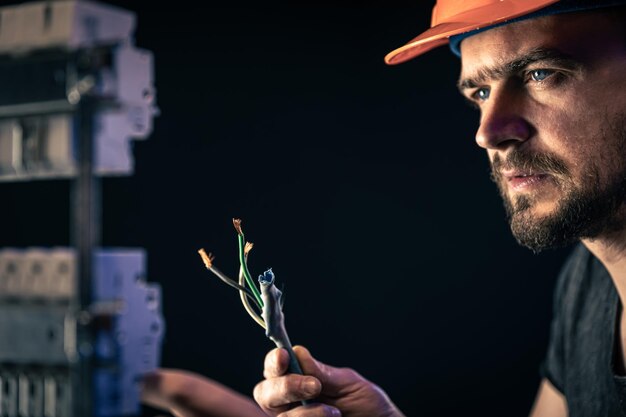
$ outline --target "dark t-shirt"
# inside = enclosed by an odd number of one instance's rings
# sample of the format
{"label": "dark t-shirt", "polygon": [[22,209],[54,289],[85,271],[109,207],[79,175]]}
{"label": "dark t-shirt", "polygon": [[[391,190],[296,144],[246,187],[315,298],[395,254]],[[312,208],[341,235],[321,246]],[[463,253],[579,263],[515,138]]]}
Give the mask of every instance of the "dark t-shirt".
{"label": "dark t-shirt", "polygon": [[626,416],[626,377],[616,376],[613,364],[617,317],[620,306],[619,297],[608,272],[600,262],[582,244],[576,247],[561,271],[555,290],[554,311],[549,345],[546,357],[541,369],[543,377],[547,378],[566,397],[570,417]]}

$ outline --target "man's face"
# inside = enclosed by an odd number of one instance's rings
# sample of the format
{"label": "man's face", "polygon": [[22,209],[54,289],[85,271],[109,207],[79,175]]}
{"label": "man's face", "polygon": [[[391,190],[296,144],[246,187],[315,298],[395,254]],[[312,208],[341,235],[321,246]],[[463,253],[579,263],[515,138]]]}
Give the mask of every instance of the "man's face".
{"label": "man's face", "polygon": [[492,166],[492,175],[502,194],[514,234],[520,243],[537,250],[571,243],[579,239],[594,238],[623,229],[626,186],[626,35],[618,20],[602,13],[571,13],[527,20],[488,30],[465,39],[461,44],[462,68],[459,87],[464,95],[481,110],[480,126],[476,134],[477,144],[486,149]]}

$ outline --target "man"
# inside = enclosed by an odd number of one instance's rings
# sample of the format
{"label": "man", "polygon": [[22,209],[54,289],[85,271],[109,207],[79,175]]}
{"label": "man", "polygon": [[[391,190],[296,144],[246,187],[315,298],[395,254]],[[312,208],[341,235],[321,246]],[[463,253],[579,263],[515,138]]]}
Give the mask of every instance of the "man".
{"label": "man", "polygon": [[[480,109],[480,124],[475,141],[487,151],[492,167],[492,176],[501,191],[514,236],[522,244],[536,251],[580,241],[564,268],[557,286],[550,344],[542,370],[542,381],[530,416],[618,416],[626,412],[626,323],[622,306],[626,295],[626,20],[626,1],[536,0],[520,1],[506,0],[439,0],[433,14],[433,27],[408,44],[386,56],[388,64],[400,63],[449,42],[453,51],[461,56],[462,67],[458,87],[467,100]],[[315,360],[304,347],[295,348],[305,375],[286,374],[288,357],[285,350],[275,349],[266,356],[264,375],[266,379],[256,386],[253,397],[269,416],[291,417],[337,416],[352,417],[395,417],[404,415],[380,388],[350,369],[330,367]],[[192,415],[213,415],[208,408]],[[301,406],[301,400],[315,400],[311,405]],[[191,394],[184,401],[195,401]]]}

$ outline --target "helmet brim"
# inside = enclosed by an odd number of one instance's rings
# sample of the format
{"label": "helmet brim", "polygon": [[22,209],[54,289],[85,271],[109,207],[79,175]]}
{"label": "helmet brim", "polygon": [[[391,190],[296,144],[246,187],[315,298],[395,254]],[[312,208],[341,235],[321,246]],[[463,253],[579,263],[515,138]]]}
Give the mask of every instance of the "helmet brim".
{"label": "helmet brim", "polygon": [[437,47],[448,44],[450,37],[456,35],[481,29],[525,15],[557,2],[558,0],[511,0],[507,1],[500,1],[449,17],[449,21],[438,23],[401,47],[394,50],[385,56],[385,62],[390,65],[398,64],[409,60]]}

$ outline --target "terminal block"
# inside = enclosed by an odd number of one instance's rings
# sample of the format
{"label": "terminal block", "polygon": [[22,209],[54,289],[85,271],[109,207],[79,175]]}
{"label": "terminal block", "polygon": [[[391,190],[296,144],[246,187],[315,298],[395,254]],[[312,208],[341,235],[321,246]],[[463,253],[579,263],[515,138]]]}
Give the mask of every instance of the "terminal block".
{"label": "terminal block", "polygon": [[[102,249],[94,252],[93,275],[93,303],[89,311],[77,311],[72,302],[76,288],[75,252],[68,248],[5,249],[0,251],[0,417],[27,417],[31,416],[64,417],[71,415],[71,366],[76,361],[78,350],[94,352],[94,415],[104,417],[136,415],[140,412],[139,384],[143,375],[155,369],[159,364],[161,343],[164,332],[164,323],[161,312],[161,298],[159,285],[145,281],[145,252],[140,249]],[[76,346],[76,322],[90,320],[94,336],[93,345]]]}

